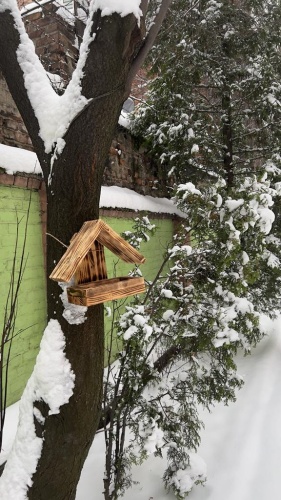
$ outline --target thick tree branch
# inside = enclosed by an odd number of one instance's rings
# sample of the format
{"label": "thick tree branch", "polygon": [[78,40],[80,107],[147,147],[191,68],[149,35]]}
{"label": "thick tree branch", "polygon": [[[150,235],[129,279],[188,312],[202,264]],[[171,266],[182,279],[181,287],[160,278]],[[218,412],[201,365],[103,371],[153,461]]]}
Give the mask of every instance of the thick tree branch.
{"label": "thick tree branch", "polygon": [[[158,34],[164,19],[171,4],[173,0],[162,0],[159,10],[151,27],[137,55],[134,60],[128,75],[127,84],[127,89],[130,89],[132,82],[138,71],[139,71],[145,60],[155,41],[157,34]],[[143,2],[144,4],[147,2]]]}
{"label": "thick tree branch", "polygon": [[19,33],[16,27],[14,18],[10,11],[0,12],[0,69],[4,76],[11,94],[20,112],[33,143],[43,170],[47,163],[47,156],[44,150],[44,144],[39,135],[39,124],[32,106],[30,102],[24,82],[23,72],[19,64],[17,57],[17,52],[20,42],[20,38]]}
{"label": "thick tree branch", "polygon": [[140,7],[140,8],[142,12],[144,17],[145,17],[145,16],[147,12],[149,1],[150,0],[141,0]]}

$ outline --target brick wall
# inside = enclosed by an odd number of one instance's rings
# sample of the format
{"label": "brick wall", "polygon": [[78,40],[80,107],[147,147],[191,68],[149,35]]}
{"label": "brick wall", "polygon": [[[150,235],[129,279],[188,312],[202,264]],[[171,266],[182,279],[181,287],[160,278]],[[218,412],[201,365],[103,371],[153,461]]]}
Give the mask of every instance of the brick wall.
{"label": "brick wall", "polygon": [[56,13],[57,9],[56,4],[51,1],[44,4],[41,12],[31,11],[23,15],[23,19],[27,33],[34,44],[36,52],[40,59],[44,67],[48,72],[59,75],[66,86],[75,68],[78,57],[78,50],[76,46],[77,42],[75,32],[75,27],[65,22],[61,15]]}
{"label": "brick wall", "polygon": [[29,150],[33,150],[31,142],[18,110],[10,94],[6,83],[0,74],[0,143],[10,146],[14,146]]}
{"label": "brick wall", "polygon": [[120,126],[111,147],[109,158],[104,172],[103,185],[114,185],[131,189],[141,194],[159,197],[167,196],[167,174],[165,170],[150,157],[145,150],[131,134]]}

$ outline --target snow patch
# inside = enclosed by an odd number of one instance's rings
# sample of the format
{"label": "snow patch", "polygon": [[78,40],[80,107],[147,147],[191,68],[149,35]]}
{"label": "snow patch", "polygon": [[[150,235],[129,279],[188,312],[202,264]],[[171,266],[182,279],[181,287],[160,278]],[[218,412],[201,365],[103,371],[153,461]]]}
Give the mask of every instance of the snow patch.
{"label": "snow patch", "polygon": [[[141,211],[159,213],[175,214],[181,217],[185,217],[185,214],[178,209],[171,199],[163,198],[157,198],[141,195],[132,190],[115,186],[103,186],[101,189],[100,208],[118,208],[127,209],[135,211]],[[6,173],[12,175],[18,173],[27,173],[42,174],[41,168],[37,157],[35,153],[18,148],[0,144],[0,168],[4,168]],[[58,153],[61,152],[65,142],[62,139],[58,141]]]}
{"label": "snow patch", "polygon": [[198,481],[206,481],[206,471],[207,473],[206,465],[203,459],[196,454],[190,453],[189,456],[189,465],[187,468],[178,470],[176,471],[171,480],[178,492],[183,497],[189,493],[197,482]]}
{"label": "snow patch", "polygon": [[235,200],[233,199],[229,199],[225,201],[225,204],[228,209],[229,212],[231,212],[235,210],[244,204],[244,200],[243,199]]}
{"label": "snow patch", "polygon": [[64,353],[65,343],[64,335],[57,320],[50,320],[44,332],[36,362],[33,372],[27,384],[20,403],[19,414],[19,422],[15,440],[7,461],[3,474],[0,479],[0,500],[26,500],[27,489],[32,485],[32,477],[35,472],[41,454],[43,439],[36,435],[34,421],[34,417],[43,424],[44,420],[40,412],[34,409],[33,402],[42,400],[50,407],[49,415],[59,413],[60,407],[68,402],[73,393],[75,375]]}
{"label": "snow patch", "polygon": [[101,190],[100,207],[103,208],[123,208],[138,211],[144,211],[156,213],[166,213],[175,214],[184,217],[185,215],[179,210],[178,210],[173,201],[166,198],[153,198],[155,197],[141,195],[127,188],[123,188],[115,186],[103,186]]}
{"label": "snow patch", "polygon": [[4,145],[0,143],[0,168],[4,168],[6,173],[12,175],[18,173],[26,173],[43,174],[36,154],[30,151],[14,147]]}
{"label": "snow patch", "polygon": [[59,284],[63,291],[60,297],[62,301],[64,308],[63,316],[69,324],[76,325],[82,324],[86,321],[86,317],[85,315],[87,311],[87,307],[85,306],[76,305],[68,302],[67,293],[67,288],[71,284],[67,283],[59,283]]}
{"label": "snow patch", "polygon": [[93,4],[96,11],[100,8],[102,16],[108,16],[114,13],[118,13],[122,18],[130,14],[134,14],[138,21],[142,15],[142,11],[140,9],[140,0],[94,0]]}

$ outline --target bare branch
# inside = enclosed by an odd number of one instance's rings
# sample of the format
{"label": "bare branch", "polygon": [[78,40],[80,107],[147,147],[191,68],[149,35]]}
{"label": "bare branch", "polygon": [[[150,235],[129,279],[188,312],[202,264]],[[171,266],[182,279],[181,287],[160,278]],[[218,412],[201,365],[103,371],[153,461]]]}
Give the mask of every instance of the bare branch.
{"label": "bare branch", "polygon": [[148,6],[148,0],[141,0],[140,8],[143,14],[143,16],[145,16],[147,12]]}
{"label": "bare branch", "polygon": [[[173,0],[162,0],[161,5],[153,23],[148,33],[147,34],[142,46],[137,55],[132,65],[128,75],[127,84],[127,90],[129,91],[131,87],[132,82],[135,76],[143,64],[145,60],[155,41],[157,34],[158,34],[164,19]],[[145,0],[141,3],[146,4],[148,3]]]}

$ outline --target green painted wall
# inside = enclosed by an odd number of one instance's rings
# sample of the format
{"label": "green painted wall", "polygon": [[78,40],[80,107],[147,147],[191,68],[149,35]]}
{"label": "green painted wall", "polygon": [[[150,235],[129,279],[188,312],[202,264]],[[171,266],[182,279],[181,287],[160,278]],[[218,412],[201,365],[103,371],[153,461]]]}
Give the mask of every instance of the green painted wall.
{"label": "green painted wall", "polygon": [[[21,249],[24,235],[25,223],[30,197],[31,199],[26,248],[27,263],[20,292],[18,312],[15,330],[26,329],[15,338],[12,345],[10,368],[9,367],[8,404],[11,404],[19,399],[33,368],[44,328],[46,324],[46,302],[40,212],[39,192],[13,187],[0,186],[0,280],[1,284],[0,305],[0,312],[4,311],[16,238],[16,225],[17,217],[22,220],[20,228],[19,250]],[[140,267],[146,280],[153,280],[162,262],[163,254],[173,235],[173,221],[169,219],[158,219],[150,217],[150,222],[156,225],[157,229],[156,235],[147,243],[141,247],[141,252],[146,256],[146,263]],[[118,260],[113,254],[106,250],[106,257],[108,276],[126,276],[133,266]],[[122,218],[102,217],[119,234],[127,230],[131,230],[134,223],[133,218]],[[106,338],[108,342],[112,319],[106,317],[105,324]],[[111,360],[117,350],[115,334]],[[0,329],[3,325],[3,314],[0,315]],[[112,307],[112,302],[107,302],[104,307]],[[125,307],[125,301],[120,309],[121,313]],[[118,305],[123,304],[119,300]]]}
{"label": "green painted wall", "polygon": [[[159,219],[153,218],[153,214],[149,214],[150,223],[155,225],[157,229],[155,235],[147,242],[142,244],[140,251],[145,257],[147,261],[139,267],[145,279],[149,281],[154,279],[163,261],[163,255],[167,247],[171,242],[174,231],[174,225],[172,219]],[[116,338],[116,334],[111,335],[113,314],[112,307],[112,302],[109,302],[104,305],[111,308],[111,315],[109,318],[105,312],[105,364],[108,364],[109,358],[114,360],[114,356],[122,347],[120,341]],[[119,276],[126,276],[134,266],[131,264],[127,264],[119,260],[105,248],[105,256],[107,265],[108,277]],[[132,219],[102,217],[110,227],[111,226],[119,235],[125,231],[131,231],[134,224],[134,219]],[[127,300],[117,301],[118,309],[115,314],[115,319],[125,311],[125,305],[129,303],[130,297]],[[110,341],[113,336],[113,342]]]}
{"label": "green painted wall", "polygon": [[46,322],[46,303],[44,269],[42,245],[42,238],[40,214],[40,204],[38,192],[9,186],[0,186],[0,281],[1,285],[0,302],[0,328],[2,333],[3,318],[15,249],[17,220],[21,221],[19,225],[19,233],[18,254],[20,259],[25,230],[25,225],[29,204],[30,208],[25,256],[26,262],[22,285],[20,289],[15,334],[20,330],[24,330],[13,340],[9,368],[9,379],[8,404],[15,402],[21,396],[23,388],[32,371],[39,344]]}

